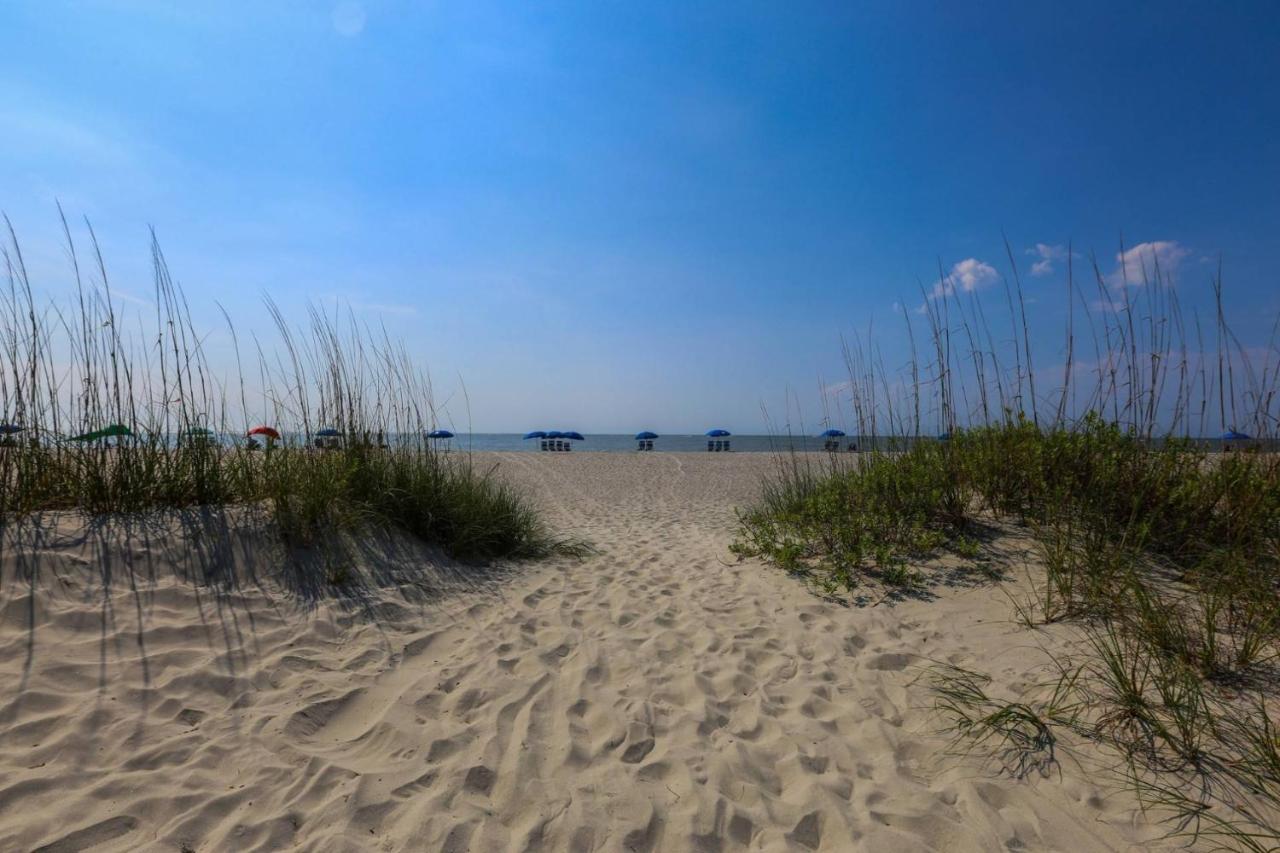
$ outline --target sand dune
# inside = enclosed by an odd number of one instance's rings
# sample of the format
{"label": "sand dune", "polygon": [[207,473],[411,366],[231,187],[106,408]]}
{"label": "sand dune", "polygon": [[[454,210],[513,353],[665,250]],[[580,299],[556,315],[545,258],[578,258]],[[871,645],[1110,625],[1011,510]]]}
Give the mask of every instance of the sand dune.
{"label": "sand dune", "polygon": [[[355,555],[347,596],[336,601],[288,574],[270,535],[239,515],[193,514],[88,525],[76,515],[47,516],[7,529],[0,566],[0,665],[6,686],[0,710],[0,850],[448,850],[452,851],[1011,850],[1137,850],[1159,837],[1128,797],[1066,760],[1059,775],[1019,782],[946,752],[924,689],[911,683],[924,656],[977,666],[1010,691],[1042,677],[1043,657],[1033,644],[1066,643],[1069,635],[1021,630],[1010,623],[1008,600],[989,585],[943,589],[938,600],[859,608],[822,601],[779,572],[730,558],[734,507],[751,501],[771,460],[763,454],[491,454],[481,460],[530,489],[558,528],[593,543],[593,556],[522,567],[474,584],[430,551],[388,538]],[[426,566],[429,582],[411,588],[395,583],[408,568]]]}

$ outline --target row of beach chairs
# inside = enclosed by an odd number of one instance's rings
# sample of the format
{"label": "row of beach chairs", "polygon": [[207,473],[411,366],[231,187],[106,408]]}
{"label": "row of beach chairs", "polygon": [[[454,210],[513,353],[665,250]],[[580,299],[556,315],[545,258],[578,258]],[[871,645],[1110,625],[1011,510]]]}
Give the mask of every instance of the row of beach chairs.
{"label": "row of beach chairs", "polygon": [[707,452],[730,452],[730,441],[726,439],[716,439],[707,441]]}
{"label": "row of beach chairs", "polygon": [[572,446],[570,440],[550,439],[542,439],[540,442],[540,451],[552,451],[567,452],[572,450]]}
{"label": "row of beach chairs", "polygon": [[638,451],[654,451],[654,441],[649,439],[643,439],[638,441]]}

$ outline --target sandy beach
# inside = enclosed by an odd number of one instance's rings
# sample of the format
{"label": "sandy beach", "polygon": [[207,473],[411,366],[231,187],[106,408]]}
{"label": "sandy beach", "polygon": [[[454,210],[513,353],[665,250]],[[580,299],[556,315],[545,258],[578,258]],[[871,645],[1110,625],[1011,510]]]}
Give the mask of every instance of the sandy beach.
{"label": "sandy beach", "polygon": [[[1028,631],[1012,623],[1009,599],[992,584],[941,585],[933,598],[857,608],[823,600],[785,573],[731,555],[736,506],[749,505],[774,461],[768,454],[607,454],[481,453],[476,463],[527,488],[558,532],[585,540],[595,553],[465,575],[431,551],[388,536],[365,543],[339,571],[347,592],[339,598],[293,581],[271,536],[243,512],[191,512],[108,522],[52,513],[6,528],[0,568],[0,663],[6,688],[0,707],[0,850],[336,851],[1140,850],[1161,836],[1123,792],[1068,756],[1048,776],[1014,781],[987,764],[950,753],[925,687],[912,683],[928,658],[981,668],[994,676],[993,692],[1013,693],[1045,676],[1042,650],[1066,647],[1072,631]],[[1016,537],[1003,546],[1017,587],[1022,570]],[[396,580],[426,565],[428,582],[407,587]]]}

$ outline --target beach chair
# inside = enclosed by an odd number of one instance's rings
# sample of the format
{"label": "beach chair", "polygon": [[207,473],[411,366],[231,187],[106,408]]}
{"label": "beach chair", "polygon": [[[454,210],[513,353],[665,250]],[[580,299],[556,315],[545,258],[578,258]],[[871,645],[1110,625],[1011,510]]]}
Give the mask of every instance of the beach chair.
{"label": "beach chair", "polygon": [[649,451],[653,451],[654,447],[654,443],[651,439],[645,441],[645,450]]}
{"label": "beach chair", "polygon": [[707,442],[707,451],[711,453],[714,449],[715,442],[709,439]]}
{"label": "beach chair", "polygon": [[726,438],[723,442],[723,451],[728,452],[731,450],[730,445],[730,440]]}

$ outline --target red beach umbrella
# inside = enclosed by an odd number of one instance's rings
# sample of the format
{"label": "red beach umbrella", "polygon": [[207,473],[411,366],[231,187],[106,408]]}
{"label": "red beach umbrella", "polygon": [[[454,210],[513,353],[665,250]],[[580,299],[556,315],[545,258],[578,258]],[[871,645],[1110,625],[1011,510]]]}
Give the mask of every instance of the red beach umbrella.
{"label": "red beach umbrella", "polygon": [[273,440],[277,440],[281,437],[278,431],[271,427],[262,425],[251,428],[246,435],[252,436],[261,435]]}

